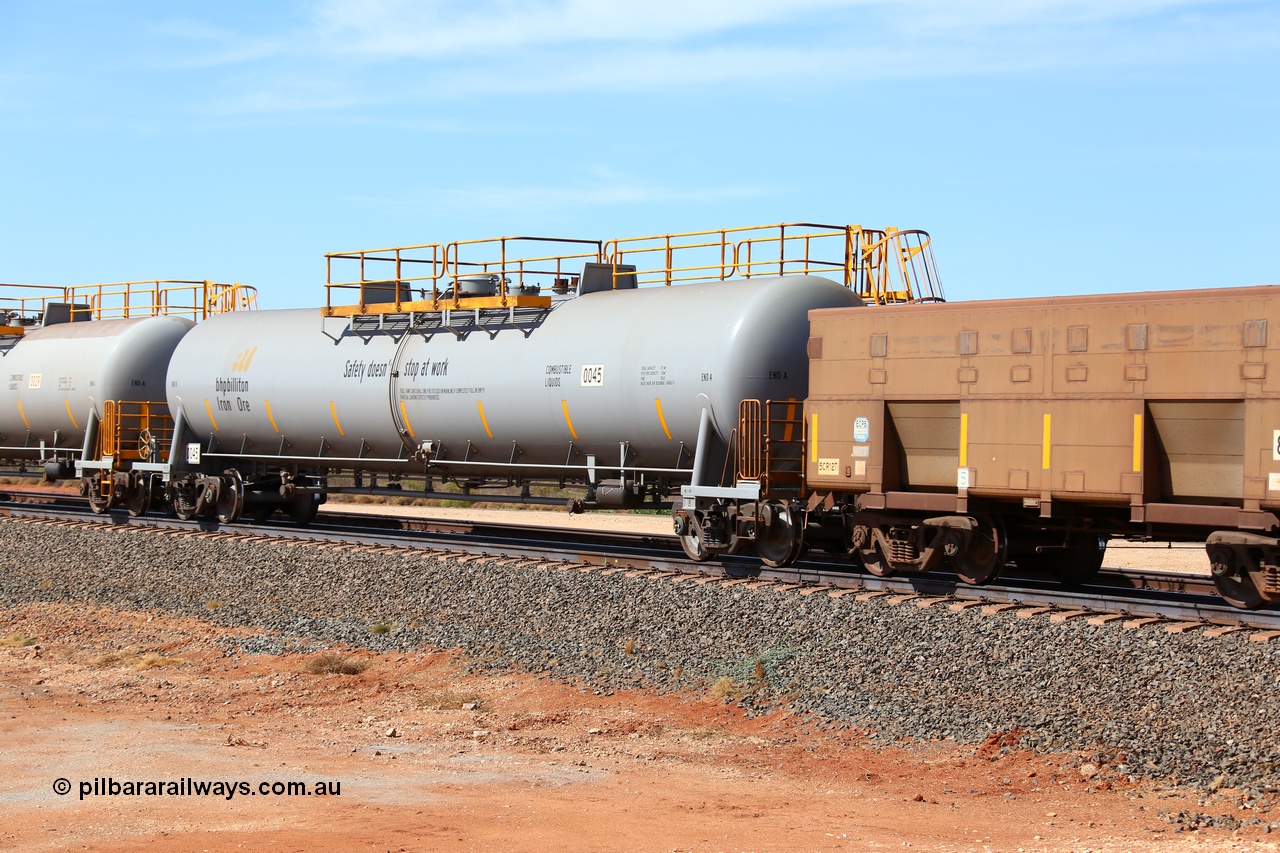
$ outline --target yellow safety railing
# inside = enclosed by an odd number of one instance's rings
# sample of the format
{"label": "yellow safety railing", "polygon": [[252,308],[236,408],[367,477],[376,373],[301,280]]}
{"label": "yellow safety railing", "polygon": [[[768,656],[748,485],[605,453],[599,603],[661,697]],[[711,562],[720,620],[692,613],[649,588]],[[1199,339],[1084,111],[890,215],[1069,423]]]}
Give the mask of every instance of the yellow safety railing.
{"label": "yellow safety railing", "polygon": [[943,294],[928,233],[920,230],[900,230],[889,228],[882,231],[863,231],[861,275],[854,288],[865,301],[883,304],[917,301],[943,301]]}
{"label": "yellow safety railing", "polygon": [[[549,304],[542,290],[565,294],[577,283],[582,262],[606,264],[616,287],[623,276],[638,286],[785,275],[825,275],[841,281],[866,301],[879,304],[943,299],[928,233],[918,230],[876,229],[811,223],[780,224],[668,234],[600,241],[520,236],[341,252],[326,254],[326,316]],[[479,284],[478,296],[468,287]]]}
{"label": "yellow safety railing", "polygon": [[239,284],[221,284],[206,280],[146,280],[95,284],[64,287],[18,284],[0,284],[0,325],[20,333],[22,328],[43,322],[50,304],[65,304],[71,321],[137,318],[155,316],[181,316],[200,321],[216,314],[256,309],[256,288]]}
{"label": "yellow safety railing", "polygon": [[46,302],[64,300],[66,292],[64,288],[50,286],[23,284],[0,284],[0,335],[22,335],[26,326],[35,325],[43,316]]}
{"label": "yellow safety railing", "polygon": [[[602,262],[602,241],[524,236],[506,237],[332,253],[326,255],[326,316],[485,307],[549,306],[550,297],[540,295],[544,286],[553,292],[567,292],[571,282],[576,283],[583,262]],[[355,264],[358,277],[344,279],[335,274],[335,261],[341,270]],[[468,294],[469,285],[492,293]],[[350,293],[354,292],[358,302],[349,305]]]}
{"label": "yellow safety railing", "polygon": [[[881,304],[922,299],[942,300],[942,292],[927,232],[866,229],[856,225],[839,226],[810,223],[783,223],[770,225],[611,240],[605,244],[606,258],[617,270],[627,264],[622,274],[631,276],[630,264],[635,266],[638,283],[670,285],[689,281],[790,275],[826,275],[836,277],[866,301]],[[657,255],[659,263],[649,260]]]}
{"label": "yellow safety railing", "polygon": [[691,281],[772,275],[823,273],[834,274],[847,285],[852,282],[857,253],[849,250],[849,244],[862,230],[857,226],[828,226],[805,223],[783,224],[646,236],[613,240],[606,243],[606,254],[610,262],[618,265],[635,264],[639,283],[671,285]]}

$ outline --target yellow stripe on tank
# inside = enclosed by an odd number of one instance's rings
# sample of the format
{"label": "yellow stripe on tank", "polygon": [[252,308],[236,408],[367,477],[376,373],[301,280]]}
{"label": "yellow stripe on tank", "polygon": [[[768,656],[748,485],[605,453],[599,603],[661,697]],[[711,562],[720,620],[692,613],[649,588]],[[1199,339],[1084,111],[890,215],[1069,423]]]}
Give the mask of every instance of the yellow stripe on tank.
{"label": "yellow stripe on tank", "polygon": [[477,401],[477,404],[480,418],[488,438],[492,439],[493,435],[487,422],[484,411],[482,401]]}
{"label": "yellow stripe on tank", "polygon": [[655,404],[659,420],[665,435],[668,440],[672,440],[672,436],[667,425],[662,408],[660,399],[655,398]]}
{"label": "yellow stripe on tank", "polygon": [[1051,465],[1051,415],[1047,413],[1043,417],[1042,459],[1042,468],[1046,470],[1050,469]]}
{"label": "yellow stripe on tank", "polygon": [[264,400],[265,409],[269,420],[276,434],[279,434],[280,432],[272,414],[270,405],[268,400]]}
{"label": "yellow stripe on tank", "polygon": [[578,440],[579,437],[575,430],[570,417],[567,404],[567,400],[562,400],[562,407],[565,420],[571,435],[574,440]]}
{"label": "yellow stripe on tank", "polygon": [[27,430],[30,430],[30,426],[20,401],[17,402],[18,410],[21,418]]}
{"label": "yellow stripe on tank", "polygon": [[967,467],[968,422],[968,418],[967,413],[961,413],[960,418],[959,464],[959,467],[963,468]]}
{"label": "yellow stripe on tank", "polygon": [[213,415],[210,403],[208,399],[205,400],[206,411],[213,426],[215,432],[219,431],[218,425]]}
{"label": "yellow stripe on tank", "polygon": [[339,432],[340,436],[345,437],[345,433],[341,425],[336,412],[336,406],[334,401],[330,401],[330,407],[333,420]]}
{"label": "yellow stripe on tank", "polygon": [[78,429],[78,424],[77,424],[71,409],[69,400],[65,400],[65,405],[68,416],[71,421],[73,428]]}
{"label": "yellow stripe on tank", "polygon": [[403,422],[411,438],[416,440],[416,437],[412,428],[407,412],[405,402],[401,399],[399,406]]}

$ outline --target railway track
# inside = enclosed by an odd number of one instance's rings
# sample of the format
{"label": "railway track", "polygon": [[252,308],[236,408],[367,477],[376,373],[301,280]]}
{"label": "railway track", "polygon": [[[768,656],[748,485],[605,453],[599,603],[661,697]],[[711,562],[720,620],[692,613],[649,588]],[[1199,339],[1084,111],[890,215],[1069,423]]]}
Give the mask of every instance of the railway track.
{"label": "railway track", "polygon": [[1026,617],[1042,615],[1057,621],[1084,618],[1096,624],[1114,623],[1134,627],[1158,624],[1173,634],[1200,630],[1216,635],[1248,630],[1259,643],[1280,638],[1280,607],[1246,612],[1220,602],[1209,577],[1162,571],[1104,570],[1094,584],[1069,589],[1050,578],[1020,572],[1014,564],[997,582],[980,587],[962,584],[949,572],[884,578],[858,571],[849,563],[813,553],[788,568],[771,568],[750,557],[726,557],[701,564],[687,559],[674,536],[557,529],[534,525],[326,512],[306,529],[283,522],[223,525],[215,521],[183,521],[157,513],[135,518],[122,511],[101,515],[92,514],[85,499],[67,493],[0,490],[0,514],[86,525],[123,525],[177,533],[315,541],[340,547],[427,548],[459,555],[563,564],[587,571],[642,573],[675,581],[717,582],[808,594],[855,595],[862,599],[885,597],[896,603],[948,607],[956,611],[980,606],[990,612],[1013,610]]}

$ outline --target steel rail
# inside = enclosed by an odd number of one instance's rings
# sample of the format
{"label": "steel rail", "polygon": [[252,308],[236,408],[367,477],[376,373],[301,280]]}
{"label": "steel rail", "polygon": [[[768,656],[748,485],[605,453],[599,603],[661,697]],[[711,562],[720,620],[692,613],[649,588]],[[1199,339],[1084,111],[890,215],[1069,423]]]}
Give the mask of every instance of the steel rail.
{"label": "steel rail", "polygon": [[862,572],[852,563],[814,557],[785,568],[771,568],[748,556],[727,556],[701,563],[688,560],[672,535],[556,529],[504,522],[481,522],[326,512],[305,529],[283,522],[221,524],[215,520],[184,521],[155,513],[135,518],[120,510],[100,515],[90,512],[84,499],[68,494],[36,493],[11,501],[13,493],[0,490],[0,515],[51,518],[163,529],[178,529],[363,546],[428,547],[455,553],[640,571],[671,578],[682,576],[756,582],[780,587],[819,588],[916,599],[922,603],[949,602],[959,606],[998,605],[1091,615],[1113,614],[1134,619],[1150,619],[1183,625],[1228,626],[1280,632],[1280,607],[1244,612],[1217,599],[1210,578],[1166,572],[1103,572],[1095,583],[1068,589],[1052,579],[1017,572],[1016,566],[997,582],[982,587],[966,585],[947,572],[881,577]]}

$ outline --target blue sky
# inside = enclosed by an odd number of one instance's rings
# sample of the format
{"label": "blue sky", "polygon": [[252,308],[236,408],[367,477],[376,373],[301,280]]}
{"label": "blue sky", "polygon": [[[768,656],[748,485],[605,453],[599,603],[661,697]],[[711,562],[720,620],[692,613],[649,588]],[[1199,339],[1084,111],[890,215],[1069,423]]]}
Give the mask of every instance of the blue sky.
{"label": "blue sky", "polygon": [[650,0],[632,3],[579,0],[292,2],[0,2],[0,281],[62,285],[155,277],[208,278],[256,285],[265,308],[321,304],[327,251],[519,234],[600,239],[796,220],[921,228],[930,232],[949,299],[1280,283],[1280,5],[1272,0],[1203,3],[1174,0],[789,0]]}

